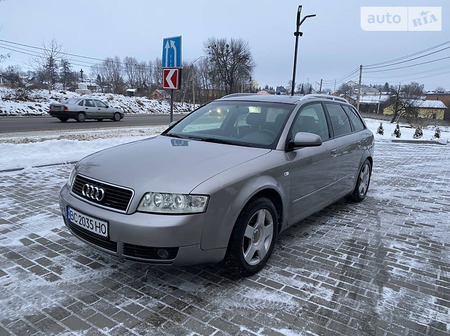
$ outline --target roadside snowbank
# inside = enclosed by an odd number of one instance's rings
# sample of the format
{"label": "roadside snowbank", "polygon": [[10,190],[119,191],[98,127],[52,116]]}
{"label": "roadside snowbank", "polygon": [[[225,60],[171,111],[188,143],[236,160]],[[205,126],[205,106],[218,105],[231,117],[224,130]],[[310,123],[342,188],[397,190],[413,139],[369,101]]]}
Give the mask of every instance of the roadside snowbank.
{"label": "roadside snowbank", "polygon": [[[23,91],[4,88],[0,88],[0,116],[14,116],[21,115],[25,116],[32,115],[47,115],[51,102],[58,102],[73,97],[81,96],[71,91],[53,91],[43,90]],[[94,93],[88,96],[97,98],[112,106],[121,108],[124,113],[143,114],[151,114],[170,113],[170,102],[163,100],[159,100],[149,99],[145,97],[132,97],[114,94],[104,93]],[[195,107],[191,104],[174,102],[174,113],[184,113],[191,112]]]}

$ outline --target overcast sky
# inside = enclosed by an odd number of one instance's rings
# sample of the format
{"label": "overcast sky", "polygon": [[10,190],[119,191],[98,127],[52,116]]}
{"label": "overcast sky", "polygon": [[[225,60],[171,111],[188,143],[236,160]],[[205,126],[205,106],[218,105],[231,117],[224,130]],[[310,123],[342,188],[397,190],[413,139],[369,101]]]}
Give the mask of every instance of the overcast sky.
{"label": "overcast sky", "polygon": [[[363,82],[367,84],[383,84],[387,81],[392,85],[405,84],[414,81],[425,84],[425,89],[432,90],[440,86],[450,91],[450,47],[450,23],[450,2],[446,0],[308,0],[229,0],[225,1],[203,0],[174,0],[168,1],[138,0],[0,0],[0,40],[40,47],[54,39],[63,46],[63,50],[68,53],[100,59],[117,56],[121,58],[128,56],[134,57],[139,61],[152,61],[162,56],[162,40],[167,37],[182,36],[183,61],[193,61],[204,54],[203,45],[208,38],[240,38],[249,43],[256,65],[253,78],[262,86],[287,86],[292,77],[295,23],[298,5],[303,5],[302,16],[314,13],[318,16],[306,20],[301,27],[304,34],[299,41],[296,83],[308,82],[317,87],[322,78],[325,86],[332,89],[348,79],[358,81],[358,65],[370,65],[399,58],[449,42],[428,52],[433,54],[416,60],[385,68],[375,68],[363,73]],[[394,7],[442,7],[441,16],[435,16],[436,21],[428,15],[429,21],[442,27],[436,31],[366,31],[361,27],[361,7]],[[10,58],[0,64],[4,68],[8,65],[21,65],[22,69],[28,69],[30,56],[17,51],[30,52],[29,48],[13,45],[0,41],[0,54],[10,53]],[[80,59],[72,59],[74,70],[82,68]],[[386,9],[382,14],[390,14],[392,20],[396,12]],[[85,63],[84,71],[88,70],[89,65]]]}

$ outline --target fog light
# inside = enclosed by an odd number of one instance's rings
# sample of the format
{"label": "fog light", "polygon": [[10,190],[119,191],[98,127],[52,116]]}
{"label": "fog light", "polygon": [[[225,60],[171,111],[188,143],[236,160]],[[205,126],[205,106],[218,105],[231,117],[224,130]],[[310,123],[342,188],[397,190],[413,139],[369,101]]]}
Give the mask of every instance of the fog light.
{"label": "fog light", "polygon": [[157,251],[157,255],[162,259],[168,259],[169,257],[169,252],[165,249],[158,249]]}

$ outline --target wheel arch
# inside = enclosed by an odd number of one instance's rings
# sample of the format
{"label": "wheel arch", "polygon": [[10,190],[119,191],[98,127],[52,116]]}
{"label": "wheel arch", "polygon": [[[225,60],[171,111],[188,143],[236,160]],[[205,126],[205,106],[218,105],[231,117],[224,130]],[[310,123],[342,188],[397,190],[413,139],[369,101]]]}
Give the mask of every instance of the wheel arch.
{"label": "wheel arch", "polygon": [[[215,222],[215,225],[205,225],[202,235],[201,243],[202,249],[221,248],[226,248],[229,244],[231,234],[239,217],[249,203],[259,198],[268,198],[272,203],[277,213],[278,231],[282,230],[282,225],[285,218],[286,207],[283,203],[283,187],[278,184],[274,178],[267,178],[267,176],[260,176],[252,179],[243,184],[239,184],[227,187],[223,187],[218,190],[218,194],[214,195],[214,207],[223,209],[214,213],[206,220]],[[228,203],[224,203],[224,200],[232,200]],[[224,208],[223,204],[228,204]]]}
{"label": "wheel arch", "polygon": [[246,205],[255,200],[261,198],[266,198],[270,200],[274,206],[277,212],[278,228],[278,232],[280,232],[284,217],[283,210],[284,207],[283,204],[282,198],[278,191],[272,188],[267,187],[267,188],[260,190],[256,193],[250,198],[247,201],[244,205],[241,211],[245,208]]}

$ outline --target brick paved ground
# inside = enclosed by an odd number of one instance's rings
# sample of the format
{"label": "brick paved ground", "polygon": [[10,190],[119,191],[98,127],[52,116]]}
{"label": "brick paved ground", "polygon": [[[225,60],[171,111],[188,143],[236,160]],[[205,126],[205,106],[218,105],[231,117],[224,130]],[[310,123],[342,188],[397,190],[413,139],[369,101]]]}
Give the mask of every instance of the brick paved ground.
{"label": "brick paved ground", "polygon": [[342,201],[303,221],[280,237],[279,243],[267,267],[257,275],[245,279],[231,276],[218,266],[203,266],[172,269],[120,261],[92,249],[71,236],[62,224],[57,203],[57,195],[72,166],[54,166],[0,174],[0,335],[294,335],[408,335],[450,335],[450,191],[450,146],[378,143],[372,186],[366,201],[360,204],[349,204]]}

